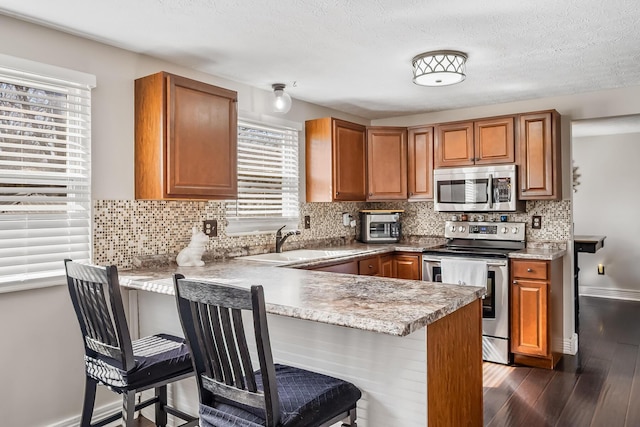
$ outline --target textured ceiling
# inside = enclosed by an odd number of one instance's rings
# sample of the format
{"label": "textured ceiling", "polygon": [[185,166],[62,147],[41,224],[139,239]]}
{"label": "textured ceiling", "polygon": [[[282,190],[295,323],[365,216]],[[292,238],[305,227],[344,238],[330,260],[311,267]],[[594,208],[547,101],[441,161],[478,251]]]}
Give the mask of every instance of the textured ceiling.
{"label": "textured ceiling", "polygon": [[[496,0],[492,1],[464,0],[281,0],[275,1],[155,0],[0,0],[0,13],[39,23],[137,52],[143,53],[246,84],[270,90],[272,82],[285,82],[292,97],[371,119],[632,86],[640,85],[640,8],[637,0]],[[468,53],[467,79],[459,85],[431,88],[412,84],[411,59],[418,53],[440,49],[455,49]]]}

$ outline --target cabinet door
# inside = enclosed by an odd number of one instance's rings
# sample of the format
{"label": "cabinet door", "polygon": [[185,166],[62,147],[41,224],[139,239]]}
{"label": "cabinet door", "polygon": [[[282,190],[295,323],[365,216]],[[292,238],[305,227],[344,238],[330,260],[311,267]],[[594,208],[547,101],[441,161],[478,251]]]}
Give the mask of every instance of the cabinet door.
{"label": "cabinet door", "polygon": [[336,201],[364,201],[366,197],[366,160],[365,156],[366,150],[366,127],[340,120],[333,120],[332,137],[332,152],[334,199]]}
{"label": "cabinet door", "polygon": [[402,279],[415,280],[420,280],[420,255],[395,255],[393,262],[393,277]]}
{"label": "cabinet door", "polygon": [[367,201],[407,199],[407,132],[405,128],[388,128],[367,128],[367,179],[368,192]]}
{"label": "cabinet door", "polygon": [[534,356],[549,356],[548,300],[549,289],[548,282],[516,279],[512,283],[511,291],[512,307],[511,315],[512,337],[511,352]]}
{"label": "cabinet door", "polygon": [[393,274],[393,255],[385,255],[380,257],[380,276],[385,277],[390,277],[388,278],[394,277]]}
{"label": "cabinet door", "polygon": [[408,130],[408,157],[407,161],[408,167],[408,200],[433,200],[433,127],[424,127],[422,128],[414,128]]}
{"label": "cabinet door", "polygon": [[234,198],[237,193],[237,131],[236,92],[177,76],[168,75],[167,120],[166,197]]}
{"label": "cabinet door", "polygon": [[379,275],[380,269],[380,260],[378,256],[374,256],[376,257],[371,257],[363,259],[358,262],[358,274],[363,275]]}
{"label": "cabinet door", "polygon": [[499,118],[484,120],[474,122],[475,163],[476,164],[490,164],[515,163],[515,156],[514,117]]}
{"label": "cabinet door", "polygon": [[465,122],[463,123],[444,124],[436,127],[436,131],[434,163],[435,168],[454,166],[459,166],[474,165],[474,159],[473,122]]}
{"label": "cabinet door", "polygon": [[519,165],[520,169],[520,185],[519,198],[525,200],[543,199],[548,200],[561,200],[561,153],[558,133],[559,119],[557,112],[547,112],[521,115],[519,121],[519,135],[518,139],[520,155]]}

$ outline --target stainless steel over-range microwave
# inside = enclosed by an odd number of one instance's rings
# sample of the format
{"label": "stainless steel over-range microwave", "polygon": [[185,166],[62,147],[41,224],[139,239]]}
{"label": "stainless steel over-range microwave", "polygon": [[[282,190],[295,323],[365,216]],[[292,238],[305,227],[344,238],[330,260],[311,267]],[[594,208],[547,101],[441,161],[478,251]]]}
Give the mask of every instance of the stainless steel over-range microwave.
{"label": "stainless steel over-range microwave", "polygon": [[516,165],[502,165],[498,166],[484,166],[438,169],[434,170],[434,207],[435,211],[468,212],[499,212],[520,211],[524,210],[524,202],[518,201],[517,196],[518,191],[516,183]]}

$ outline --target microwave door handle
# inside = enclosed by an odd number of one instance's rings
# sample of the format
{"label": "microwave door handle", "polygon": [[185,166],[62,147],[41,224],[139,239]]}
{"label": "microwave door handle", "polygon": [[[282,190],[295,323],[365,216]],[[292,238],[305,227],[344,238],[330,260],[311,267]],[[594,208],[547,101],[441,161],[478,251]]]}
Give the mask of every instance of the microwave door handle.
{"label": "microwave door handle", "polygon": [[488,194],[489,208],[491,209],[493,206],[493,175],[491,174],[489,175],[488,186]]}

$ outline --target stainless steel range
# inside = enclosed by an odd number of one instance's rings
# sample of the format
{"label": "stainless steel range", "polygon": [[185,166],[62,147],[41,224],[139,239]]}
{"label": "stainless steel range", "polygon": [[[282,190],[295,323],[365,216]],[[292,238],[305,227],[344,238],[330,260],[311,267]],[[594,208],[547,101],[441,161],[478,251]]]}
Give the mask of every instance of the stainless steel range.
{"label": "stainless steel range", "polygon": [[444,235],[447,240],[445,245],[427,250],[423,254],[423,281],[442,282],[441,260],[448,258],[480,260],[486,262],[487,274],[486,294],[482,301],[483,313],[483,360],[506,364],[510,363],[509,348],[509,272],[508,253],[525,248],[525,223],[513,222],[472,222],[446,221]]}

